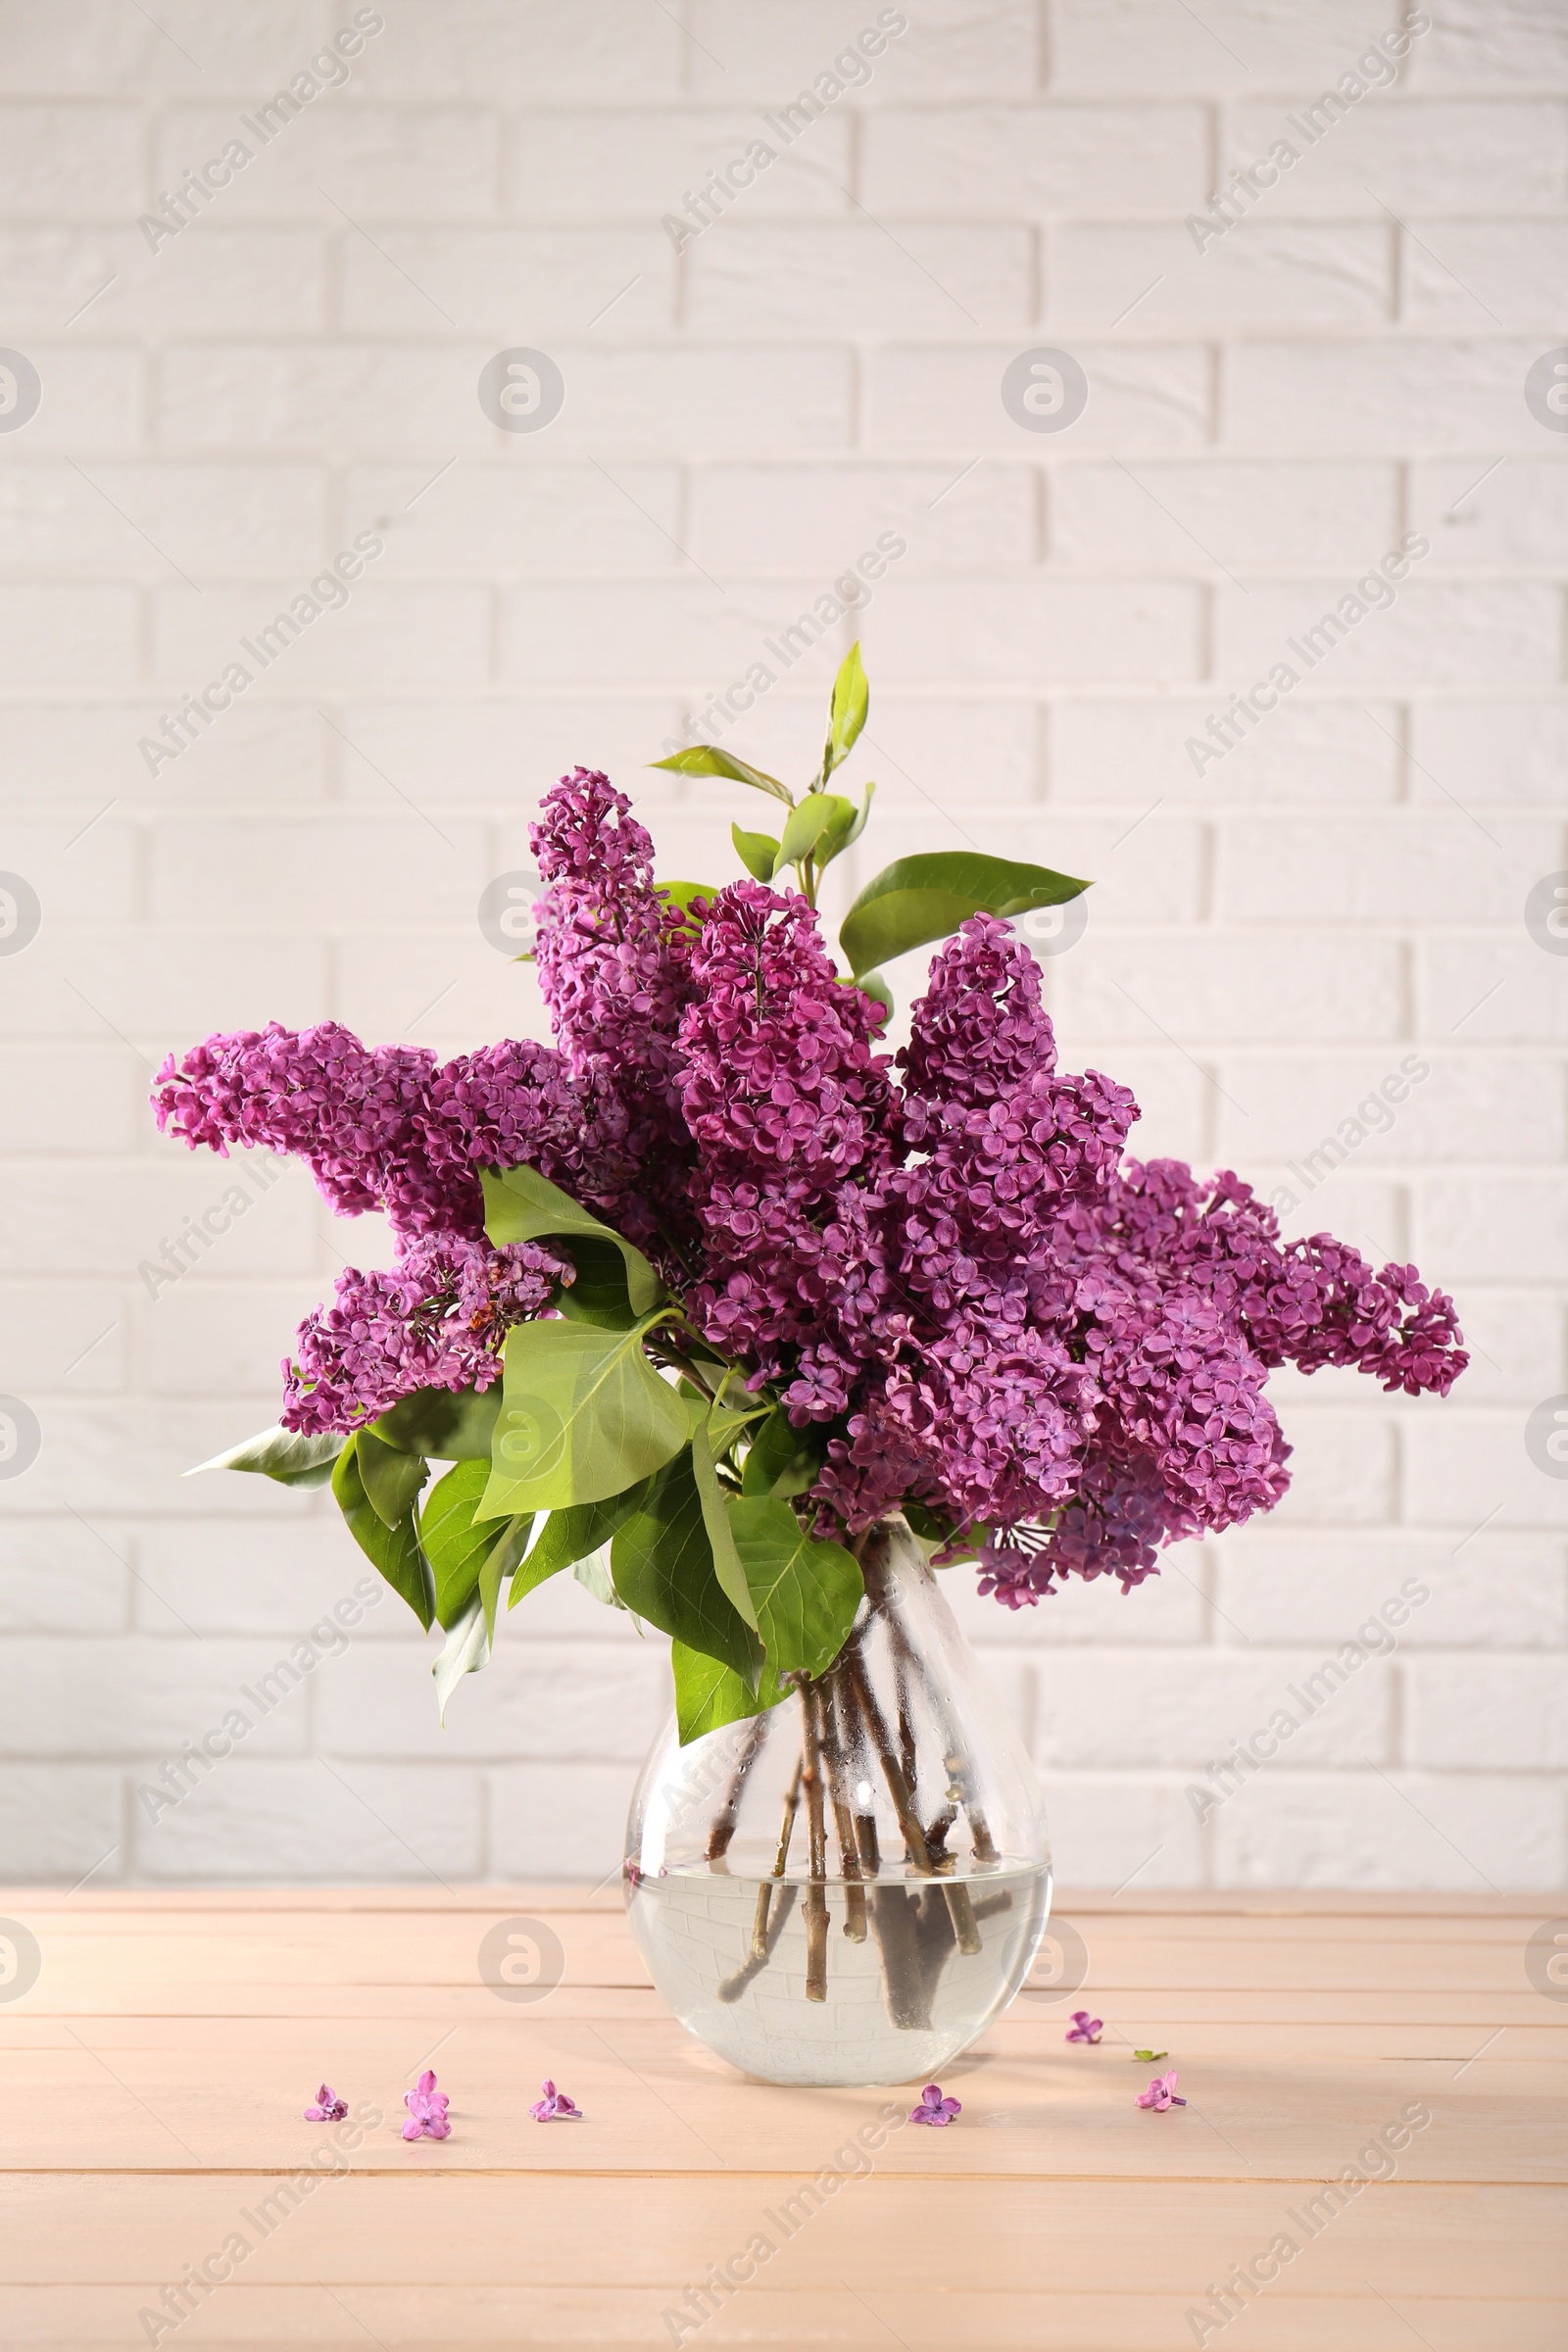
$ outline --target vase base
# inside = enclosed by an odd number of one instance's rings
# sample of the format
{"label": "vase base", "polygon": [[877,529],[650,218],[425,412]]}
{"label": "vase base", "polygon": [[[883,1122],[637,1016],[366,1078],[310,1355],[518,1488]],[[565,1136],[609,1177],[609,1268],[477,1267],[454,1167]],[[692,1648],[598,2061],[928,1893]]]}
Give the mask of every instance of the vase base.
{"label": "vase base", "polygon": [[835,1882],[760,1881],[702,1865],[640,1879],[627,1889],[629,1920],[653,1976],[683,2025],[729,2063],[760,2081],[794,2085],[858,2086],[924,2081],[967,2047],[1010,2000],[1028,1971],[1050,1907],[1050,1867],[1004,1866],[955,1879],[883,1878],[861,1888]]}

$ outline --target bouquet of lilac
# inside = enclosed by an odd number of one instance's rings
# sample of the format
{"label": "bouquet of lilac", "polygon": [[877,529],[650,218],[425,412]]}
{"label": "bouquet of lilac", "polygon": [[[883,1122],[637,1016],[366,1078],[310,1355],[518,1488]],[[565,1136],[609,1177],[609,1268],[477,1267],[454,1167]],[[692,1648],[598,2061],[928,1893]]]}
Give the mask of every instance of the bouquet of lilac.
{"label": "bouquet of lilac", "polygon": [[[194,1147],[264,1146],[302,1156],[339,1214],[384,1209],[398,1241],[390,1269],[345,1273],[285,1362],[281,1424],[211,1464],[332,1489],[353,1536],[423,1623],[445,1629],[438,1690],[487,1660],[503,1590],[512,1605],[564,1568],[671,1636],[682,1738],[760,1713],[833,1666],[864,1597],[860,1556],[871,1531],[900,1512],[940,1564],[975,1559],[983,1592],[1015,1610],[1076,1576],[1139,1584],[1170,1541],[1235,1525],[1281,1498],[1289,1451],[1264,1387],[1278,1364],[1356,1366],[1393,1390],[1445,1394],[1467,1361],[1448,1298],[1323,1235],[1284,1243],[1273,1213],[1239,1177],[1123,1156],[1137,1103],[1113,1079],[1061,1072],[1036,962],[1007,918],[1087,889],[1078,878],[978,855],[906,857],[875,876],[840,926],[838,969],[815,912],[820,873],[863,828],[870,806],[827,789],[862,727],[868,700],[858,648],[838,675],[820,768],[804,795],[709,745],[659,764],[746,783],[781,804],[779,836],[732,830],[747,878],[716,887],[655,880],[653,842],[605,776],[578,768],[547,794],[531,839],[544,886],[534,954],[558,1047],[510,1041],[445,1062],[408,1046],[367,1048],[339,1025],[214,1036],[158,1075],[158,1123]],[[878,964],[944,938],[901,1054],[877,1051],[890,1001]]]}

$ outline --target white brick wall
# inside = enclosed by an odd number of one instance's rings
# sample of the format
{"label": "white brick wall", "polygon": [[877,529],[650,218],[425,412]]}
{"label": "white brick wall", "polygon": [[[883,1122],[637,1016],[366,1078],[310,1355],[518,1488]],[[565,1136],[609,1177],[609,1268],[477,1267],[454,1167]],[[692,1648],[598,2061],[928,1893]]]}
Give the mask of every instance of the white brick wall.
{"label": "white brick wall", "polygon": [[[679,257],[659,223],[877,17],[866,0],[397,0],[351,69],[155,254],[136,220],[351,19],[347,0],[57,0],[45,11],[0,0],[0,337],[40,372],[40,411],[0,444],[0,863],[37,890],[43,930],[0,968],[0,1386],[37,1413],[42,1455],[1,1490],[0,1875],[73,1882],[600,1875],[662,1693],[662,1646],[557,1584],[509,1621],[499,1664],[435,1728],[426,1653],[388,1599],[181,1802],[152,1820],[135,1792],[352,1588],[363,1565],[320,1500],[178,1471],[273,1415],[275,1358],[340,1264],[385,1257],[380,1228],[339,1226],[291,1169],[176,1287],[149,1298],[136,1270],[232,1173],[158,1141],[140,1104],[152,1063],[214,1027],[334,1016],[447,1052],[544,1024],[532,983],[484,945],[472,909],[549,780],[579,758],[635,790],[674,871],[727,873],[728,796],[646,772],[663,738],[885,529],[908,542],[864,614],[880,852],[979,841],[1095,875],[1087,938],[1047,971],[1068,1064],[1104,1063],[1139,1089],[1145,1151],[1234,1162],[1270,1188],[1408,1054],[1432,1074],[1297,1213],[1455,1289],[1478,1356],[1450,1404],[1391,1399],[1348,1376],[1281,1380],[1297,1487],[1272,1521],[1178,1554],[1140,1595],[1080,1589],[1014,1619],[950,1584],[1048,1778],[1063,1873],[1080,1883],[1558,1886],[1564,1878],[1568,1491],[1525,1455],[1527,1414],[1565,1387],[1564,1040],[1568,970],[1524,929],[1529,889],[1564,867],[1564,446],[1525,407],[1525,370],[1568,331],[1568,27],[1552,0],[1437,0],[1395,83],[1359,98],[1236,226],[1199,252],[1183,220],[1396,21],[1396,0],[904,0],[908,31]],[[387,541],[372,572],[179,760],[148,776],[136,740],[363,528]],[[1195,775],[1184,742],[1408,530],[1431,555],[1235,753]],[[1430,1597],[1276,1760],[1212,1808],[1186,1793],[1408,1580]],[[483,362],[514,342],[545,346],[565,374],[564,412],[537,438],[496,432],[474,396]],[[1056,437],[1021,430],[999,397],[1007,362],[1040,343],[1070,348],[1091,382],[1088,411]],[[843,636],[780,684],[733,740],[800,767]]]}

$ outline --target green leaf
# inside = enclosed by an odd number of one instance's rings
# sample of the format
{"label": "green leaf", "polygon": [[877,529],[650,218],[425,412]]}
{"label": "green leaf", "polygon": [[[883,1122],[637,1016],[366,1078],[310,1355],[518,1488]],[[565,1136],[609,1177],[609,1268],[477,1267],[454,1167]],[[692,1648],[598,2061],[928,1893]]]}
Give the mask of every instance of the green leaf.
{"label": "green leaf", "polygon": [[793,806],[793,796],[779,780],[710,745],[697,745],[663,760],[650,763],[654,767],[690,775],[717,776],[745,783],[781,801],[787,806]]}
{"label": "green leaf", "polygon": [[368,1497],[387,1528],[394,1528],[411,1513],[429,1476],[428,1462],[421,1456],[399,1449],[379,1438],[371,1428],[357,1433],[357,1467]]}
{"label": "green leaf", "polygon": [[[572,1571],[573,1579],[601,1605],[631,1614],[615,1589],[602,1551],[597,1551],[576,1562]],[[634,1618],[634,1622],[641,1632],[641,1621]]]}
{"label": "green leaf", "polygon": [[610,1330],[628,1330],[641,1319],[631,1300],[624,1258],[612,1242],[580,1235],[561,1244],[575,1265],[575,1281],[561,1286],[554,1301],[562,1315]]}
{"label": "green leaf", "polygon": [[608,1499],[662,1468],[687,1443],[687,1410],[673,1388],[658,1375],[642,1349],[647,1323],[627,1332],[605,1332],[586,1324],[550,1320],[514,1325],[506,1343],[503,1403],[495,1434],[492,1475],[482,1502],[485,1515],[500,1517],[514,1511],[550,1509]]}
{"label": "green leaf", "polygon": [[[493,1591],[520,1558],[532,1522],[532,1514],[515,1514],[504,1519],[485,1518],[479,1508],[490,1472],[487,1463],[471,1459],[459,1462],[432,1490],[418,1518],[419,1542],[435,1577],[436,1616],[443,1628],[451,1628],[480,1586],[485,1571],[492,1571]],[[493,1622],[495,1602],[492,1597],[489,1613]]]}
{"label": "green leaf", "polygon": [[495,1424],[500,1411],[501,1392],[499,1382],[484,1393],[428,1389],[412,1392],[371,1425],[373,1434],[385,1444],[409,1453],[443,1460],[489,1459]]}
{"label": "green leaf", "polygon": [[758,1623],[771,1668],[778,1674],[801,1670],[814,1677],[826,1671],[838,1654],[853,1626],[864,1589],[860,1568],[851,1553],[838,1544],[815,1542],[803,1531],[790,1504],[775,1498],[740,1497],[728,1503],[731,1526],[757,1610]]}
{"label": "green leaf", "polygon": [[683,1746],[709,1732],[763,1712],[780,1703],[790,1693],[764,1666],[756,1694],[742,1677],[717,1660],[676,1640],[672,1644],[671,1661],[674,1675],[679,1740]]}
{"label": "green leaf", "polygon": [[642,1251],[531,1168],[521,1166],[500,1173],[481,1169],[488,1238],[501,1245],[558,1237],[585,1236],[612,1244],[624,1259],[630,1299],[639,1314],[646,1314],[665,1297],[664,1285]]}
{"label": "green leaf", "polygon": [[313,1488],[324,1485],[331,1479],[333,1462],[346,1446],[342,1433],[300,1434],[275,1426],[184,1472],[186,1477],[217,1469],[260,1473],[290,1487]]}
{"label": "green leaf", "polygon": [[710,902],[716,897],[718,886],[683,880],[658,881],[655,886],[657,894],[670,902],[689,920],[695,923],[698,919],[691,914],[692,900],[702,898]]}
{"label": "green leaf", "polygon": [[779,856],[779,841],[765,834],[745,831],[738,824],[732,823],[732,841],[746,870],[757,880],[766,883],[772,879]]}
{"label": "green leaf", "polygon": [[646,1481],[612,1498],[551,1512],[535,1544],[514,1577],[509,1605],[513,1606],[554,1574],[573,1565],[609,1543],[618,1527],[638,1508],[646,1492]]}
{"label": "green leaf", "polygon": [[849,813],[850,822],[836,821],[823,838],[817,852],[817,863],[825,864],[854,843],[864,830],[876,787],[874,782],[867,782],[861,806],[857,811],[852,803],[843,803]]}
{"label": "green leaf", "polygon": [[806,1492],[814,1482],[825,1456],[830,1432],[824,1424],[814,1424],[797,1431],[783,1406],[776,1406],[756,1432],[742,1467],[742,1492],[746,1496],[792,1496]]}
{"label": "green leaf", "polygon": [[838,670],[831,701],[829,730],[823,756],[821,778],[823,782],[845,760],[863,727],[868,711],[868,688],[861,662],[860,649],[858,641]]}
{"label": "green leaf", "polygon": [[504,1525],[481,1567],[478,1590],[485,1618],[487,1642],[493,1643],[501,1585],[512,1575],[524,1548],[533,1514],[518,1514]]}
{"label": "green leaf", "polygon": [[840,929],[840,944],[857,977],[908,951],[948,936],[977,910],[1007,917],[1036,906],[1065,903],[1092,886],[1089,882],[1041,867],[968,852],[918,855],[900,859],[877,875],[857,898]]}
{"label": "green leaf", "polygon": [[683,1447],[677,1458],[659,1474],[640,1506],[616,1532],[610,1550],[614,1587],[627,1607],[675,1639],[730,1666],[754,1690],[762,1660],[758,1639],[725,1594],[717,1578],[689,1452]]}
{"label": "green leaf", "polygon": [[413,1512],[395,1528],[388,1528],[370,1502],[359,1468],[357,1433],[339,1453],[332,1475],[332,1490],[352,1536],[392,1589],[408,1603],[427,1631],[435,1614],[435,1592],[431,1570],[419,1546]]}
{"label": "green leaf", "polygon": [[757,1629],[757,1613],[728,1521],[725,1491],[716,1477],[717,1462],[727,1454],[747,1417],[737,1412],[694,1410],[691,1444],[692,1470],[700,1500],[716,1578],[723,1592],[750,1628]]}
{"label": "green leaf", "polygon": [[436,1685],[440,1722],[444,1728],[445,1709],[454,1689],[466,1674],[478,1671],[488,1663],[491,1645],[491,1633],[481,1596],[476,1591],[447,1633],[446,1641],[431,1669]]}
{"label": "green leaf", "polygon": [[853,822],[855,811],[854,804],[838,796],[820,792],[811,792],[794,808],[784,827],[774,874],[808,856],[825,833]]}

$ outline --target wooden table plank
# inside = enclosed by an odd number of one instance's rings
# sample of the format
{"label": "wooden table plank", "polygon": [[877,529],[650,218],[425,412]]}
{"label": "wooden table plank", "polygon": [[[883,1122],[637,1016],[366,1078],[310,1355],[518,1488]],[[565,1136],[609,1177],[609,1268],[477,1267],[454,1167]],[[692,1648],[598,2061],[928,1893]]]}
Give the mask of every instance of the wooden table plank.
{"label": "wooden table plank", "polygon": [[[185,1887],[161,1892],[143,1887],[99,1887],[90,1882],[65,1895],[57,1885],[12,1885],[5,1900],[28,1904],[146,1915],[152,1905],[160,1915],[207,1912],[272,1912],[278,1908],[340,1914],[370,1912],[405,1917],[424,1912],[546,1909],[621,1911],[618,1877],[593,1887],[575,1884],[492,1882],[456,1890],[424,1883],[387,1887],[371,1886]],[[1172,1920],[1196,1917],[1274,1916],[1293,1921],[1332,1916],[1360,1921],[1406,1917],[1470,1921],[1550,1916],[1555,1898],[1535,1893],[1459,1894],[1443,1891],[1282,1890],[1267,1889],[1122,1891],[1058,1887],[1054,1907]]]}
{"label": "wooden table plank", "polygon": [[[1484,2064],[1524,2067],[1564,2057],[1564,2028],[1556,2024],[1512,2023],[1501,2034],[1468,2025],[1299,2020],[1258,2023],[1222,2017],[1182,2022],[1179,2057],[1425,2059],[1462,2065],[1477,2062],[1477,2049],[1486,2046]],[[423,2023],[396,2004],[383,2014],[207,2015],[92,2014],[91,2045],[111,2055],[119,2048],[197,2053],[209,2068],[228,2068],[253,2051],[277,2053],[308,2069],[318,2063],[325,2034],[334,2052],[379,2051],[396,2032],[418,2035]],[[556,2022],[668,2022],[669,2014],[659,1994],[646,1990],[573,1992],[566,1987],[531,2014]],[[30,2014],[10,2019],[0,2033],[0,2080],[10,2054],[74,2048],[72,2019]],[[1024,2016],[1017,2005],[992,2028],[986,2046],[1003,2051],[1059,2047],[1066,2013]],[[1148,2040],[1141,2019],[1105,2020],[1105,2040],[1120,2033],[1122,2046],[1165,2047],[1163,2039]],[[491,2010],[466,2019],[464,2031],[480,2035],[493,2028],[505,2035],[514,2021]]]}
{"label": "wooden table plank", "polygon": [[[43,1998],[74,2011],[89,1986],[108,1986],[123,2004],[225,1986],[281,1989],[299,1986],[472,1986],[480,1984],[477,1933],[412,1933],[394,1953],[374,1932],[247,1931],[242,1940],[172,1935],[122,1939],[106,1982],[103,1936],[74,1925],[70,1932],[46,1925],[37,1936],[48,1980]],[[1091,1935],[1083,1936],[1088,1958],[1084,1989],[1213,1993],[1247,1991],[1521,1993],[1529,1989],[1524,1942],[1429,1945],[1415,1938],[1365,1944],[1340,1940],[1296,1944],[1235,1936],[1201,1940]],[[542,1916],[564,1945],[566,1975],[574,1984],[649,1984],[651,1981],[635,1954],[627,1951],[619,1922]],[[737,1965],[744,1946],[736,1935]]]}
{"label": "wooden table plank", "polygon": [[[0,1914],[27,1922],[44,1958],[37,1984],[0,2015],[0,2094],[7,2110],[0,2347],[150,2342],[164,2295],[237,2230],[253,2241],[228,2279],[193,2304],[177,2334],[183,2345],[590,2346],[695,2340],[693,2290],[760,2232],[777,2240],[749,2284],[727,2286],[701,2329],[703,2343],[1142,2352],[1194,2341],[1212,2288],[1288,2232],[1298,2251],[1240,2310],[1256,2352],[1381,2352],[1421,2337],[1437,2352],[1559,2352],[1568,2339],[1567,2005],[1547,1999],[1525,1977],[1524,1946],[1551,1900],[1322,1896],[1078,1897],[1067,1912],[1090,1953],[1083,1989],[1067,1999],[1026,1995],[945,2078],[965,2113],[946,2134],[897,2127],[872,2158],[853,2153],[855,2129],[886,2103],[902,2117],[911,2091],[787,2091],[747,2082],[683,2034],[649,1986],[620,1913],[619,1890],[517,1889],[0,1894]],[[564,1980],[535,2005],[503,2004],[477,1978],[477,1942],[498,1918],[545,1919],[564,1952]],[[323,2075],[383,2119],[322,2179],[327,2141],[298,2111]],[[397,2134],[401,2088],[430,2055],[453,2098],[453,2138],[408,2146]],[[1147,2039],[1179,2066],[1190,2107],[1157,2117],[1135,2109],[1131,2042]],[[525,2113],[543,2073],[564,2081],[587,2111],[583,2124],[539,2129]],[[1064,2044],[1066,2010],[1087,2000],[1107,2023],[1098,2049]],[[1371,2135],[1413,2108],[1432,2119],[1390,2163]]]}
{"label": "wooden table plank", "polygon": [[[660,2289],[346,2285],[250,2286],[237,2276],[172,2342],[274,2352],[284,2344],[356,2352],[377,2342],[389,2352],[462,2352],[466,2347],[506,2345],[523,2352],[643,2352],[673,2340]],[[764,2344],[809,2352],[1171,2352],[1194,2341],[1188,2303],[1174,2295],[1004,2293],[963,2288],[933,2296],[899,2291],[777,2290],[756,2283],[686,2342],[720,2348]],[[1399,2343],[1424,2342],[1432,2352],[1563,2352],[1562,2311],[1557,2301],[1533,2301],[1404,2294],[1383,2304],[1362,2291],[1259,2301],[1249,2307],[1240,2343],[1249,2352],[1395,2352]],[[12,2352],[122,2352],[148,2339],[135,2315],[157,2288],[151,2279],[105,2287],[10,2288],[0,2315],[0,2345]]]}
{"label": "wooden table plank", "polygon": [[[1547,2057],[1561,2045],[1562,2030],[1539,1996],[1472,2001],[1473,2019],[1454,2018],[1452,2011],[1466,2004],[1446,2002],[1438,2016],[1396,2014],[1383,2018],[1346,2015],[1347,2002],[1316,2003],[1309,2019],[1279,2013],[1278,2003],[1251,2004],[1261,2015],[1237,2015],[1243,1996],[1172,2004],[1161,2010],[1125,2008],[1085,1995],[1105,2019],[1106,2036],[1119,2033],[1128,2047],[1165,2048],[1177,2033],[1186,2052],[1228,2052],[1280,2061],[1334,2054],[1469,2060],[1484,2046],[1498,2058]],[[401,2026],[429,2038],[430,2022],[479,2027],[497,2017],[491,1997],[409,1994],[317,2002],[308,1998],[272,2014],[220,2006],[209,2014],[188,2007],[162,2013],[77,2010],[76,2021],[90,2020],[94,2041],[104,2046],[232,2048],[239,2042],[310,2052],[326,2033],[334,2046]],[[669,2014],[653,1990],[564,1990],[532,2013],[560,2022],[654,2021]],[[67,2020],[42,2016],[0,2023],[0,2054],[14,2046],[67,2046]],[[1061,2038],[1065,2008],[1031,2022],[1016,2007],[991,2030],[1000,2036],[1039,2034],[1054,2044]]]}
{"label": "wooden table plank", "polygon": [[[1518,2068],[1424,2062],[1319,2061],[1281,2075],[1224,2055],[1180,2068],[1189,2109],[1155,2119],[1133,2103],[1151,2073],[1104,2042],[1097,2049],[1004,2050],[989,2041],[943,2072],[945,2087],[964,2101],[964,2128],[942,2138],[942,2169],[955,2177],[1205,2179],[1220,2175],[1298,2181],[1326,2180],[1412,2105],[1432,2116],[1398,2160],[1402,2180],[1556,2182],[1563,2178],[1563,2103],[1568,2064]],[[548,2027],[523,2017],[483,2031],[456,2030],[434,2055],[460,2129],[442,2152],[444,2170],[635,2173],[653,2140],[666,2174],[814,2169],[877,2113],[883,2094],[782,2089],[744,2082],[666,2019],[633,2027]],[[388,2121],[356,2153],[356,2170],[408,2172],[400,2100],[429,2048],[404,2035],[357,2051],[345,2064],[330,2046],[295,2064],[292,2104],[281,2104],[276,2056],[248,2055],[220,2077],[205,2058],[123,2048],[100,2054],[89,2030],[64,2051],[0,2061],[0,2080],[29,2112],[28,2162],[39,2169],[78,2166],[84,2139],[103,2165],[163,2172],[184,2152],[203,2168],[287,2170],[310,2161],[323,2135],[299,2115],[322,2075],[354,2100],[368,2095]],[[543,2131],[526,2114],[546,2074],[567,2084],[588,2119],[584,2128]],[[898,2130],[878,2158],[878,2172],[925,2178],[934,2167],[933,2134]],[[920,2089],[906,2082],[891,2103],[902,2118]]]}
{"label": "wooden table plank", "polygon": [[9,2228],[0,2243],[0,2282],[48,2283],[67,2263],[86,2281],[179,2278],[182,2268],[236,2231],[251,2237],[247,2283],[311,2281],[589,2285],[611,2265],[621,2283],[682,2289],[761,2233],[773,2236],[769,2287],[841,2286],[849,2264],[858,2287],[940,2295],[956,2283],[1017,2293],[1044,2289],[1196,2294],[1293,2226],[1302,2250],[1269,2289],[1271,2297],[1355,2291],[1372,2264],[1387,2293],[1473,2291],[1478,2262],[1495,2267],[1488,2287],[1505,2301],[1568,2292],[1568,2193],[1560,2188],[1372,2184],[1311,2236],[1298,2218],[1300,2201],[1276,2184],[1228,2181],[1124,2183],[866,2179],[788,2214],[802,2181],[796,2174],[707,2175],[698,2193],[671,2194],[660,2171],[615,2182],[612,2203],[561,2173],[530,2180],[524,2200],[510,2176],[446,2177],[449,2147],[420,2142],[420,2170],[392,2180],[361,2173],[324,2179],[296,2206],[261,2216],[277,2179],[246,2173],[180,2178],[177,2197],[160,2180],[90,2173],[72,2180],[16,2174],[7,2183]]}

